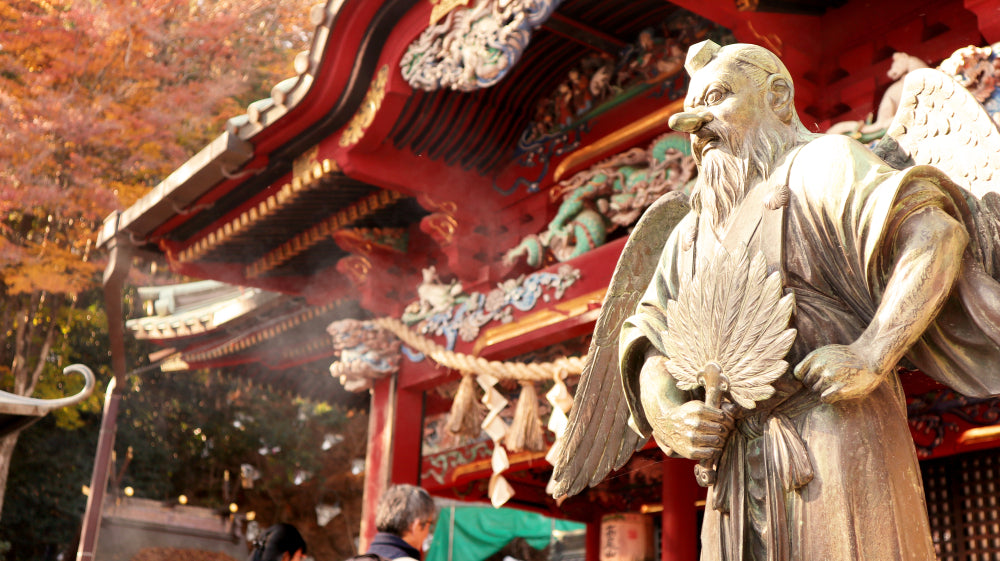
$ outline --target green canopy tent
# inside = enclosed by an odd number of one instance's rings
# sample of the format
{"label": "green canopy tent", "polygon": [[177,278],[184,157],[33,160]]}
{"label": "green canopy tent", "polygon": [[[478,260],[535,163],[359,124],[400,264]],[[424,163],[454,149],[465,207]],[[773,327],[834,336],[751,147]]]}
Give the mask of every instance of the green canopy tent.
{"label": "green canopy tent", "polygon": [[586,530],[584,524],[548,517],[536,513],[511,509],[469,506],[449,506],[441,509],[431,546],[424,561],[482,561],[496,553],[515,538],[523,538],[532,548],[543,549],[550,545],[556,537],[570,533],[581,533]]}

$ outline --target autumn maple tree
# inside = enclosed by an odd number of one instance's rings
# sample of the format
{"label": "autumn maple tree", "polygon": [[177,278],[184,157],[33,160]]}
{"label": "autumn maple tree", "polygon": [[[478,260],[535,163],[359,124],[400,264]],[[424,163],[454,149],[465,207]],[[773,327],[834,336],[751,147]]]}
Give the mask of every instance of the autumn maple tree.
{"label": "autumn maple tree", "polygon": [[[0,337],[0,373],[6,390],[30,396],[47,377],[55,377],[62,367],[54,351],[69,332],[98,314],[78,314],[81,293],[100,285],[101,257],[91,248],[98,225],[113,210],[126,208],[222,131],[225,119],[243,113],[250,102],[268,95],[271,85],[292,74],[293,55],[308,46],[310,1],[296,0],[283,2],[220,0],[0,0]],[[10,459],[17,435],[0,442],[0,508]]]}

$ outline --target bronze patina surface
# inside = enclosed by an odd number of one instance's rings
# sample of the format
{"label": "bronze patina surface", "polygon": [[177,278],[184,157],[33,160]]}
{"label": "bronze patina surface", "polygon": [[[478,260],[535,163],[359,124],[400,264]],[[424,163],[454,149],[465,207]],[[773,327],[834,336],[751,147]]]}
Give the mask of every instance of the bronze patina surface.
{"label": "bronze patina surface", "polygon": [[[979,183],[961,167],[972,167],[989,143],[947,138],[962,126],[939,126],[941,106],[967,104],[948,114],[959,120],[975,112],[952,88],[943,102],[932,75],[914,73],[922,82],[903,102],[881,152],[903,169],[893,168],[860,143],[844,136],[811,134],[796,116],[792,79],[778,57],[762,47],[741,44],[722,47],[708,41],[691,47],[685,66],[692,77],[684,111],[671,118],[672,128],[689,134],[700,174],[688,205],[675,195],[654,205],[636,228],[612,279],[549,489],[557,496],[576,493],[622,465],[641,443],[631,432],[653,437],[666,454],[701,460],[699,481],[710,486],[702,536],[702,560],[935,560],[920,477],[896,366],[903,360],[966,395],[984,396],[1000,393],[1000,283],[996,279],[997,186]],[[919,146],[932,137],[936,155],[951,149],[949,174],[921,162]],[[914,123],[929,123],[944,133],[918,130]],[[913,115],[914,111],[934,111],[931,117]]]}

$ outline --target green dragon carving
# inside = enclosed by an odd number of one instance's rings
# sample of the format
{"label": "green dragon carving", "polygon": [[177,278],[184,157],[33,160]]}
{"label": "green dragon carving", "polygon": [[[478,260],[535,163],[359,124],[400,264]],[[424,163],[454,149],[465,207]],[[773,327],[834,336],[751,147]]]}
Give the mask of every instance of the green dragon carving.
{"label": "green dragon carving", "polygon": [[635,223],[644,210],[663,194],[674,190],[688,188],[696,173],[695,163],[690,155],[690,144],[687,136],[669,133],[657,138],[647,149],[635,148],[614,156],[559,183],[549,194],[554,199],[562,199],[557,214],[544,232],[527,236],[504,256],[505,263],[514,264],[523,257],[531,267],[540,267],[545,260],[547,251],[556,261],[563,262],[581,255],[605,243],[608,234],[621,227],[628,227]]}

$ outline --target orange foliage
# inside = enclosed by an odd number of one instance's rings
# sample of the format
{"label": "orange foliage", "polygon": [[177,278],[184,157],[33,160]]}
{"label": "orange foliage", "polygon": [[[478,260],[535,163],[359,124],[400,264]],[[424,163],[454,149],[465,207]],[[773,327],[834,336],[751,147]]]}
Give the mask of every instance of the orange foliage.
{"label": "orange foliage", "polygon": [[255,99],[267,96],[271,85],[292,74],[291,57],[308,43],[310,1],[285,2],[220,0],[0,0],[0,222],[4,222],[0,267],[7,290],[73,292],[97,280],[93,267],[82,265],[88,242],[105,216],[132,203],[222,131],[223,121]]}
{"label": "orange foliage", "polygon": [[[272,1],[259,0],[0,0],[0,335],[0,365],[9,365],[14,393],[31,395],[45,369],[57,371],[50,354],[67,332],[69,319],[82,291],[100,285],[100,267],[90,262],[91,247],[100,223],[110,212],[130,205],[222,131],[223,122],[256,99],[267,96],[271,85],[292,74],[293,53],[307,46],[311,0]],[[0,505],[5,481],[13,439],[0,452]]]}

